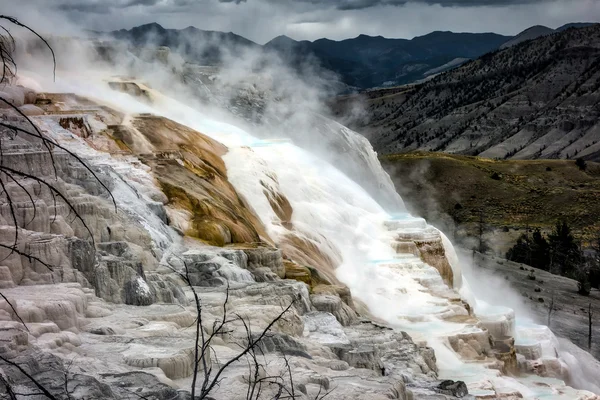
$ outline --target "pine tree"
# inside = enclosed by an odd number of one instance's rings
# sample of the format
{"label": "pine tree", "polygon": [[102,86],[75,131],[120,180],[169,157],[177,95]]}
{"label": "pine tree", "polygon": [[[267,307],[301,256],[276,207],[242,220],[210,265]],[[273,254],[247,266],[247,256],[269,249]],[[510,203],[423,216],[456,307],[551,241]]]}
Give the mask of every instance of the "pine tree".
{"label": "pine tree", "polygon": [[[530,235],[528,230],[518,238],[516,244],[506,253],[506,258],[512,261],[526,264],[539,269],[548,270],[553,273],[570,277],[579,281],[584,289],[592,284],[597,286],[600,282],[600,263],[594,263],[594,260],[587,260],[580,249],[566,222],[559,222],[555,227],[553,232],[546,239],[538,228]],[[599,237],[598,248],[600,255],[600,239]]]}
{"label": "pine tree", "polygon": [[548,239],[550,255],[550,272],[566,276],[573,277],[581,263],[582,257],[580,250],[570,229],[565,221],[556,224],[554,231],[550,234]]}
{"label": "pine tree", "polygon": [[597,231],[595,240],[593,240],[592,245],[593,254],[589,258],[589,262],[591,266],[589,275],[590,281],[590,285],[595,288],[600,289],[600,231]]}
{"label": "pine tree", "polygon": [[539,229],[536,229],[533,233],[532,237],[531,250],[531,263],[530,265],[536,268],[547,270],[549,269],[550,261],[550,254],[549,245],[547,241],[543,236]]}
{"label": "pine tree", "polygon": [[522,235],[517,239],[517,243],[507,252],[506,258],[512,261],[526,264],[539,269],[548,270],[550,263],[550,257],[549,244],[538,228],[534,231],[531,237],[528,232]]}
{"label": "pine tree", "polygon": [[523,233],[525,234],[520,235],[516,243],[513,247],[509,249],[506,255],[507,259],[515,262],[524,264],[531,265],[531,240],[528,233]]}

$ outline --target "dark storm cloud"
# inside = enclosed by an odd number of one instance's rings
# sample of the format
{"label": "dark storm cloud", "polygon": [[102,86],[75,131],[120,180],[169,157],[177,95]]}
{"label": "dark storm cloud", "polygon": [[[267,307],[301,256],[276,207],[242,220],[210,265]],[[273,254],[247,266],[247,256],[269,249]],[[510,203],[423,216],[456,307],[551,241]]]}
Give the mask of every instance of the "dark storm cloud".
{"label": "dark storm cloud", "polygon": [[122,2],[121,6],[122,8],[140,5],[145,6],[149,6],[157,4],[160,0],[127,0],[129,1]]}
{"label": "dark storm cloud", "polygon": [[600,22],[600,0],[17,0],[0,0],[0,11],[5,9],[27,21],[33,21],[51,31],[58,29],[89,29],[101,31],[116,30],[156,22],[167,28],[181,29],[191,25],[204,30],[231,31],[259,43],[264,43],[279,35],[283,34],[298,40],[313,40],[324,37],[337,40],[353,37],[363,34],[396,38],[410,38],[438,30],[461,32],[494,32],[507,35],[514,35],[533,25],[544,25],[554,28],[570,22]]}
{"label": "dark storm cloud", "polygon": [[[451,7],[474,6],[508,5],[534,3],[541,3],[546,0],[414,0],[411,2],[422,3],[432,5],[438,5]],[[409,1],[401,0],[334,0],[337,9],[344,10],[351,10],[390,5],[391,6],[402,6],[410,2]],[[314,4],[317,0],[300,0],[303,1],[309,1]]]}
{"label": "dark storm cloud", "polygon": [[75,4],[60,4],[57,8],[63,11],[68,12],[80,12],[87,13],[108,14],[111,8],[105,4],[102,4],[91,2],[88,3],[82,2]]}
{"label": "dark storm cloud", "polygon": [[[494,6],[527,4],[532,3],[542,3],[552,1],[550,0],[271,0],[281,3],[308,3],[318,7],[332,7],[341,10],[358,10],[381,6],[403,6],[409,3],[420,3],[430,5],[437,5],[453,7],[459,7],[463,6],[467,7],[478,6]],[[237,4],[248,0],[218,0],[221,2],[234,2]]]}
{"label": "dark storm cloud", "polygon": [[[403,6],[408,3],[430,5],[438,5],[451,7],[494,6],[528,4],[550,2],[551,0],[287,0],[286,0],[250,0],[250,2],[266,2],[280,6],[287,6],[293,8],[295,6],[308,5],[318,8],[333,8],[339,10],[359,10],[383,6]],[[53,2],[61,10],[97,13],[109,13],[111,9],[120,9],[137,6],[146,7],[159,6],[162,10],[171,9],[168,11],[175,12],[180,7],[192,7],[196,4],[201,4],[207,2],[196,0],[59,0]],[[231,3],[240,4],[247,3],[249,0],[215,0],[221,3]]]}
{"label": "dark storm cloud", "polygon": [[157,5],[162,0],[62,0],[57,2],[56,8],[68,12],[76,12],[93,13],[108,14],[114,9],[122,9],[136,6],[149,7]]}

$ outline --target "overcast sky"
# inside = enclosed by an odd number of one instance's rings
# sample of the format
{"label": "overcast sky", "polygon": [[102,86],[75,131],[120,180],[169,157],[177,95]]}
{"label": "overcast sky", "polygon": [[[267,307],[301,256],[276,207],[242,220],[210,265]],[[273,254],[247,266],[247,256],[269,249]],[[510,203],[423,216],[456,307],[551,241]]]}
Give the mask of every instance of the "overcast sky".
{"label": "overcast sky", "polygon": [[457,32],[492,32],[513,35],[532,25],[540,24],[554,28],[569,22],[600,22],[600,0],[419,0],[415,1],[395,0],[18,0],[0,0],[0,13],[18,16],[24,22],[35,23],[47,29],[66,29],[70,22],[86,29],[106,31],[132,27],[151,22],[157,22],[167,28],[184,28],[191,25],[204,30],[232,31],[262,44],[279,35],[284,34],[298,40],[303,39],[312,40],[323,37],[342,39],[364,34],[398,38],[410,38],[437,30],[449,30]]}

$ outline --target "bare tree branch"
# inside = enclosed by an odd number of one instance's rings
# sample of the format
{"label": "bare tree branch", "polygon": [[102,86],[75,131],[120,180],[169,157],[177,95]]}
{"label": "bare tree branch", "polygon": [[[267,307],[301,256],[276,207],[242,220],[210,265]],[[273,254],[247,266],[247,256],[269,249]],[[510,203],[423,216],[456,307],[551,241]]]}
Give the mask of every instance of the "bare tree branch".
{"label": "bare tree branch", "polygon": [[52,400],[59,400],[52,394],[42,385],[25,370],[19,365],[1,355],[0,356],[0,361],[1,361],[16,368],[32,382],[45,396]]}
{"label": "bare tree branch", "polygon": [[93,244],[95,244],[95,240],[93,236],[93,233],[79,213],[77,211],[72,203],[55,187],[44,180],[33,175],[23,172],[14,169],[9,167],[0,165],[0,172],[7,174],[12,174],[26,178],[31,179],[47,187],[50,191],[55,193],[58,197],[62,199],[69,208],[75,215],[77,219],[81,222],[89,234]]}
{"label": "bare tree branch", "polygon": [[10,400],[17,400],[16,394],[13,390],[12,387],[8,381],[4,378],[3,374],[0,373],[0,382],[5,388]]}
{"label": "bare tree branch", "polygon": [[7,303],[13,311],[15,315],[28,332],[30,332],[29,329],[18,313],[14,306],[11,303],[6,297],[5,295],[0,292],[0,297],[2,297]]}
{"label": "bare tree branch", "polygon": [[252,340],[245,349],[236,356],[223,365],[216,374],[212,381],[207,387],[206,391],[201,394],[200,399],[205,399],[212,390],[217,383],[219,378],[226,369],[231,365],[236,362],[245,355],[252,349],[257,346],[260,342],[266,335],[270,331],[274,324],[278,322],[282,318],[284,314],[288,312],[292,306],[294,302],[292,302],[274,319],[272,320],[256,339]]}
{"label": "bare tree branch", "polygon": [[[19,22],[16,18],[4,15],[0,15],[0,19],[7,20],[13,24],[23,28],[29,31],[39,38],[48,48],[52,54],[53,64],[53,78],[56,79],[56,60],[54,51],[47,41],[39,34],[28,26]],[[12,34],[11,37],[12,39]]]}

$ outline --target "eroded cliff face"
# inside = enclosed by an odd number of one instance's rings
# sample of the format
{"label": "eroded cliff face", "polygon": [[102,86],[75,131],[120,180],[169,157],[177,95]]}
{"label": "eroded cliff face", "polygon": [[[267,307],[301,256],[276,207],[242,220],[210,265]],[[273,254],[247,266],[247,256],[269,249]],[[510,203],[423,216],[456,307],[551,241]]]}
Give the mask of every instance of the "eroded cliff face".
{"label": "eroded cliff face", "polygon": [[[262,344],[265,376],[290,368],[297,398],[313,398],[326,392],[333,399],[413,399],[454,398],[465,394],[466,385],[452,382],[440,385],[434,351],[423,342],[415,343],[408,334],[375,322],[367,305],[355,299],[336,274],[344,258],[334,242],[309,226],[294,222],[294,207],[274,174],[263,176],[254,189],[264,197],[270,213],[260,213],[233,183],[223,158],[232,150],[209,136],[161,116],[131,113],[72,94],[33,94],[28,90],[27,104],[17,105],[46,136],[81,158],[89,170],[65,151],[55,147],[50,154],[37,137],[2,131],[2,164],[50,182],[56,191],[35,180],[1,174],[0,243],[10,248],[16,236],[17,248],[31,258],[0,248],[0,355],[22,366],[55,394],[71,387],[73,398],[188,398],[194,368],[195,310],[192,293],[180,276],[184,270],[201,299],[204,331],[209,334],[223,314],[242,316],[256,333],[265,328],[286,306],[293,304]],[[447,305],[439,318],[474,327],[470,332],[444,335],[449,345],[463,360],[488,365],[510,375],[517,370],[512,321],[504,315],[486,320],[477,319],[452,285],[457,282],[440,233],[419,219],[389,223],[388,230],[400,260],[381,261],[377,268],[416,271],[423,293]],[[245,399],[249,371],[246,363],[233,363],[212,396],[217,399]],[[220,364],[233,357],[246,334],[241,320],[234,320],[215,344],[213,363]],[[135,82],[121,83],[112,87],[151,104],[153,93]],[[8,382],[32,392],[31,382],[13,366],[3,363],[0,367]],[[26,119],[13,110],[1,110],[4,119],[31,131]],[[519,395],[493,388],[480,395],[509,399]],[[543,374],[559,377],[566,372],[548,361]],[[251,164],[244,173],[255,174]]]}

